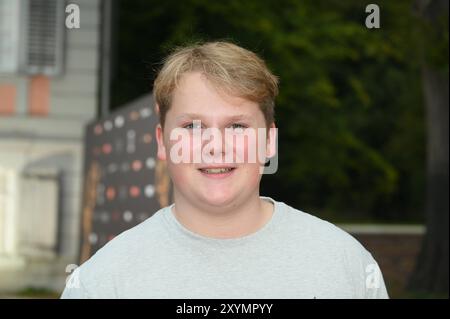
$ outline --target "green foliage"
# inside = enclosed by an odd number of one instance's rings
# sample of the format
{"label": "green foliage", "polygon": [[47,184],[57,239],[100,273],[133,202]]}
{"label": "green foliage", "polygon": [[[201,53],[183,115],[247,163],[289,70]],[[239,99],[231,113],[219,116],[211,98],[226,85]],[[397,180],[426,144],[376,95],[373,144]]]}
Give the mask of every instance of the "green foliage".
{"label": "green foliage", "polygon": [[49,299],[57,299],[59,298],[61,294],[57,292],[47,288],[43,287],[35,287],[31,286],[23,289],[17,292],[15,295],[20,298],[28,298]]}
{"label": "green foliage", "polygon": [[[425,157],[423,107],[420,77],[420,44],[417,40],[423,31],[413,14],[410,1],[378,1],[381,11],[381,29],[367,29],[364,24],[366,3],[362,1],[295,1],[291,0],[269,1],[256,0],[219,2],[202,0],[168,1],[135,0],[119,2],[119,19],[117,72],[113,85],[113,101],[116,106],[149,91],[159,63],[172,47],[192,41],[226,39],[255,51],[266,60],[273,72],[280,77],[280,92],[276,108],[276,121],[279,128],[279,170],[277,174],[263,177],[262,192],[300,208],[331,212],[349,217],[360,216],[386,220],[420,220],[424,199],[424,161]],[[437,45],[433,59],[448,69],[448,37],[448,31],[443,31],[444,42]]]}

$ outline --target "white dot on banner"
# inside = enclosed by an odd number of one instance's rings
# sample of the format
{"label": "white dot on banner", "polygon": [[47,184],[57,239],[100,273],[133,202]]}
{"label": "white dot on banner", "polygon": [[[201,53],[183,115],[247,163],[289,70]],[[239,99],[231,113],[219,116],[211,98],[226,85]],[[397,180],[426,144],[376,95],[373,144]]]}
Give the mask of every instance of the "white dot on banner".
{"label": "white dot on banner", "polygon": [[134,130],[129,130],[127,133],[127,137],[130,138],[134,138],[136,134]]}
{"label": "white dot on banner", "polygon": [[147,168],[152,169],[155,167],[155,159],[153,157],[149,157],[148,159],[147,157],[146,164]]}
{"label": "white dot on banner", "polygon": [[104,127],[106,131],[110,131],[112,129],[113,125],[111,121],[107,121],[104,123]]}
{"label": "white dot on banner", "polygon": [[108,212],[104,211],[105,212],[102,212],[100,216],[100,220],[104,223],[107,223],[108,222],[110,218]]}
{"label": "white dot on banner", "polygon": [[144,118],[148,117],[150,116],[152,112],[150,108],[144,108],[140,110],[141,117]]}
{"label": "white dot on banner", "polygon": [[109,173],[113,173],[117,171],[118,168],[116,164],[112,163],[108,165],[108,171]]}
{"label": "white dot on banner", "polygon": [[125,211],[123,215],[123,219],[127,222],[131,222],[131,221],[133,218],[133,214],[129,211]]}
{"label": "white dot on banner", "polygon": [[116,127],[120,128],[121,127],[123,126],[124,122],[124,117],[122,116],[117,116],[115,119],[115,123]]}
{"label": "white dot on banner", "polygon": [[144,191],[146,196],[149,197],[153,197],[155,192],[155,189],[153,185],[150,184],[146,186]]}
{"label": "white dot on banner", "polygon": [[148,214],[144,212],[142,213],[140,213],[139,216],[139,220],[142,221],[143,221],[148,218]]}
{"label": "white dot on banner", "polygon": [[90,244],[96,244],[98,240],[98,238],[97,234],[93,233],[90,234],[88,239]]}

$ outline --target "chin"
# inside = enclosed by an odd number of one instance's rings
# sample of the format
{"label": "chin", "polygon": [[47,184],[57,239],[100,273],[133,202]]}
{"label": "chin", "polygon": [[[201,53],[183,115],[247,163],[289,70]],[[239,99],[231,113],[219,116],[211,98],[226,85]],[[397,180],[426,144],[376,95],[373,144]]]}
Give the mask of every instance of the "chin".
{"label": "chin", "polygon": [[234,201],[236,197],[236,194],[232,194],[228,192],[207,192],[205,195],[204,193],[202,197],[203,199],[203,203],[212,206],[221,207],[219,206],[224,206]]}

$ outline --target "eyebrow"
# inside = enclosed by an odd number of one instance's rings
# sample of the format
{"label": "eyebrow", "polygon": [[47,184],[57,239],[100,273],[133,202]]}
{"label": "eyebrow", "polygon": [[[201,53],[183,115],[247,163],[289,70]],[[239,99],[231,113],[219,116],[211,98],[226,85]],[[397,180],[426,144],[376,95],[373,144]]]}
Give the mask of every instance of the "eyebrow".
{"label": "eyebrow", "polygon": [[[238,115],[234,115],[227,117],[226,118],[227,121],[242,120],[252,120],[253,118],[254,117],[244,114],[236,114]],[[203,117],[203,115],[194,113],[185,113],[176,117],[177,121],[179,119],[186,119],[184,118],[191,119],[202,119]]]}

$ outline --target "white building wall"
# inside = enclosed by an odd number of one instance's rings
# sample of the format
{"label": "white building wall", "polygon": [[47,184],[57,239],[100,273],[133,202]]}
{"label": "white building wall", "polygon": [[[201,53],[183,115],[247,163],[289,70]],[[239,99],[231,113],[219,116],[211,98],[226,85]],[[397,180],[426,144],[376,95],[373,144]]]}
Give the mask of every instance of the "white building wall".
{"label": "white building wall", "polygon": [[[80,230],[81,201],[82,197],[83,144],[84,124],[96,117],[99,92],[98,78],[99,74],[100,44],[101,0],[71,0],[70,3],[78,4],[80,9],[80,29],[65,29],[65,61],[62,75],[50,78],[49,115],[40,117],[27,115],[30,78],[22,75],[0,76],[0,84],[7,83],[15,85],[17,93],[15,113],[7,116],[0,115],[0,169],[7,170],[14,176],[11,186],[13,188],[9,202],[14,208],[13,221],[9,223],[6,236],[9,244],[13,249],[0,251],[0,291],[12,291],[27,287],[44,287],[61,291],[66,276],[65,269],[67,264],[76,263],[78,255]],[[20,224],[26,218],[25,211],[30,212],[22,202],[28,200],[21,183],[25,174],[38,174],[43,172],[61,174],[61,203],[57,218],[56,237],[58,242],[53,252],[49,254],[47,250],[36,247],[31,254],[30,249],[21,251]],[[43,217],[50,218],[47,214],[40,212]],[[28,187],[26,191],[34,191]]]}

